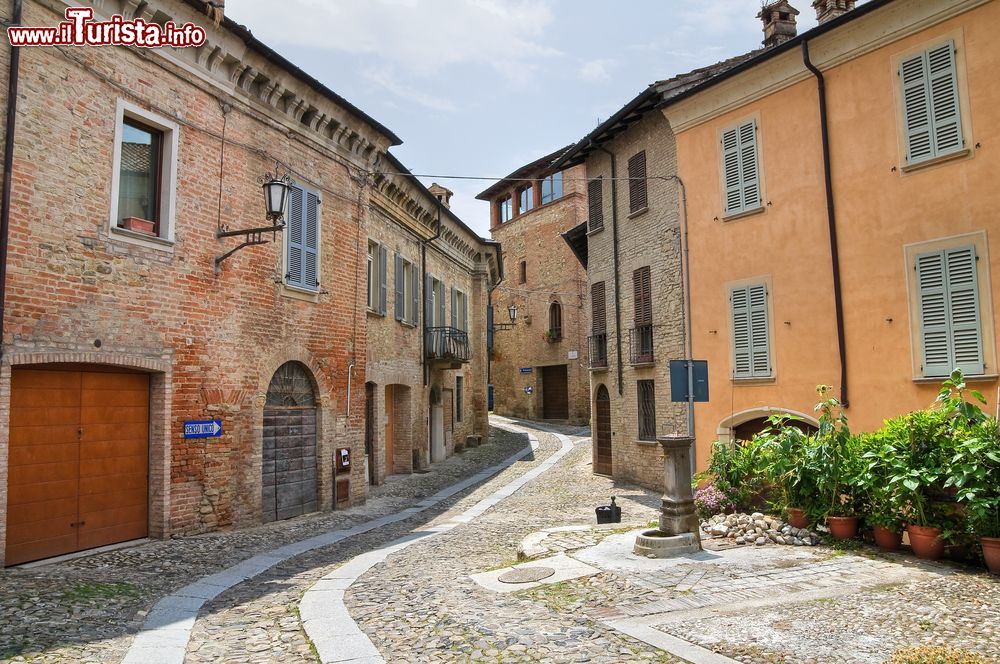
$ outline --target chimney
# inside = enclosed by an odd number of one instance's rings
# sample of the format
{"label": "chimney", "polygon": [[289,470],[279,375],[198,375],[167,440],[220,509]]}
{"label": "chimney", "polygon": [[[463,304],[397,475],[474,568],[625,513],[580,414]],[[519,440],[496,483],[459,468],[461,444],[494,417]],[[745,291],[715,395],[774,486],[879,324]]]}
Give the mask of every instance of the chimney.
{"label": "chimney", "polygon": [[785,0],[778,0],[764,5],[757,17],[762,20],[763,24],[764,37],[763,44],[765,48],[771,48],[781,44],[795,37],[797,33],[795,16],[800,13]]}
{"label": "chimney", "polygon": [[444,206],[446,208],[450,209],[450,200],[453,194],[452,191],[433,182],[428,189],[432,195],[434,195]]}
{"label": "chimney", "polygon": [[822,24],[854,9],[855,5],[855,0],[813,0],[812,5],[816,11],[818,23]]}

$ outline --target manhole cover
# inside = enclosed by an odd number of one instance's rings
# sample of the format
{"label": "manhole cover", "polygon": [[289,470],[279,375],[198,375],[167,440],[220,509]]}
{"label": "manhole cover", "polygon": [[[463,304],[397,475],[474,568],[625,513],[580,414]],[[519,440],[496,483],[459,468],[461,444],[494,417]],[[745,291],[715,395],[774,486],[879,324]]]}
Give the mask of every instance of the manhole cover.
{"label": "manhole cover", "polygon": [[549,567],[538,567],[527,567],[515,569],[504,573],[497,578],[501,582],[511,584],[517,584],[535,582],[552,576],[556,571]]}

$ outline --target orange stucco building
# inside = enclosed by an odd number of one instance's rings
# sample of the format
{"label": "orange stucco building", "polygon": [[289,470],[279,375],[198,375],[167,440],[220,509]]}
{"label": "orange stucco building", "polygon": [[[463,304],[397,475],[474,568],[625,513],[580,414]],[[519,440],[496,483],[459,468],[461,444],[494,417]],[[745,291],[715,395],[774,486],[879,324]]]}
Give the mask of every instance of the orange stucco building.
{"label": "orange stucco building", "polygon": [[[973,0],[872,0],[803,34],[789,38],[670,101],[661,109],[676,136],[677,170],[686,187],[692,334],[693,357],[708,360],[711,401],[697,404],[695,415],[699,467],[705,466],[712,441],[750,436],[770,412],[795,412],[811,418],[816,384],[829,384],[847,403],[852,430],[876,429],[884,419],[932,403],[943,375],[958,364],[995,409],[997,392],[996,323],[1000,298],[993,298],[1000,275],[1000,55],[1000,2]],[[830,158],[824,157],[824,123]]]}

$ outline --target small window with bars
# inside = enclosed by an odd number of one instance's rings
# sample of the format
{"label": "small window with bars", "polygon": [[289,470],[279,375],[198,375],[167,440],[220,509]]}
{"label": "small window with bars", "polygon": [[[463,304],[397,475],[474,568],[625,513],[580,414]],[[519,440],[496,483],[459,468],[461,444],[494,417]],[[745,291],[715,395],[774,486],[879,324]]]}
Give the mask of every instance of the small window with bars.
{"label": "small window with bars", "polygon": [[638,437],[641,441],[656,441],[655,393],[653,380],[639,380],[637,384]]}

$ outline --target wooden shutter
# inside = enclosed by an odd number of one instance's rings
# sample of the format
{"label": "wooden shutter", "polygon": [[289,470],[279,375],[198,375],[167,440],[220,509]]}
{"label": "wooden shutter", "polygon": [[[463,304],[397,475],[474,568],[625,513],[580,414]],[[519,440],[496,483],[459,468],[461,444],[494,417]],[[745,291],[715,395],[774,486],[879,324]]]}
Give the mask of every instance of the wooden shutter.
{"label": "wooden shutter", "polygon": [[441,281],[437,281],[437,290],[435,294],[437,309],[437,316],[435,320],[435,326],[444,326],[446,318],[445,289],[445,284]]}
{"label": "wooden shutter", "polygon": [[467,332],[469,329],[468,304],[469,299],[467,295],[462,298],[462,329]]}
{"label": "wooden shutter", "polygon": [[742,203],[744,211],[760,207],[762,202],[759,184],[758,161],[757,131],[755,122],[749,122],[739,126],[740,142],[740,173],[742,189]]}
{"label": "wooden shutter", "polygon": [[405,320],[405,303],[404,299],[405,295],[405,278],[403,266],[403,258],[396,253],[394,257],[395,267],[394,272],[395,278],[394,283],[395,297],[394,304],[395,320],[400,321]]}
{"label": "wooden shutter", "polygon": [[380,289],[379,296],[379,313],[383,315],[387,314],[387,281],[388,253],[387,248],[383,246],[379,246],[379,285]]}
{"label": "wooden shutter", "polygon": [[635,326],[652,325],[651,290],[651,281],[650,268],[647,266],[634,271],[633,275],[634,297],[634,314]]}
{"label": "wooden shutter", "polygon": [[733,375],[737,378],[768,377],[772,374],[769,341],[769,330],[767,306],[767,287],[762,284],[734,288],[730,293],[733,336]]}
{"label": "wooden shutter", "polygon": [[291,186],[289,192],[287,228],[286,227],[287,238],[286,271],[285,278],[288,285],[303,287],[303,190],[295,186]]}
{"label": "wooden shutter", "polygon": [[733,336],[733,376],[737,378],[752,377],[749,305],[747,287],[732,289],[730,293]]}
{"label": "wooden shutter", "polygon": [[304,190],[303,219],[303,258],[302,287],[315,291],[319,286],[318,271],[319,200],[318,196],[313,192]]}
{"label": "wooden shutter", "polygon": [[737,128],[724,131],[722,141],[722,158],[724,174],[724,209],[726,213],[742,211],[742,193],[739,164],[739,136]]}
{"label": "wooden shutter", "polygon": [[435,281],[433,277],[429,274],[425,276],[425,285],[424,292],[425,296],[424,327],[434,327],[434,285]]}
{"label": "wooden shutter", "polygon": [[455,287],[451,287],[450,291],[451,307],[451,328],[458,328],[458,316],[457,295],[457,291]]}
{"label": "wooden shutter", "polygon": [[762,203],[759,180],[759,171],[756,122],[750,121],[725,131],[722,138],[722,153],[724,196],[724,212],[730,214],[758,208]]}
{"label": "wooden shutter", "polygon": [[592,332],[594,335],[606,333],[606,305],[605,282],[599,282],[592,285],[591,291],[592,307]]}
{"label": "wooden shutter", "polygon": [[647,207],[647,182],[646,155],[645,151],[641,151],[629,159],[628,164],[630,214],[639,211]]}
{"label": "wooden shutter", "polygon": [[590,231],[598,230],[603,228],[603,177],[599,177],[588,182],[588,227]]}
{"label": "wooden shutter", "polygon": [[970,375],[985,373],[984,368],[975,247],[969,246],[918,255],[915,266],[917,277],[923,348],[923,375],[930,377],[948,376],[955,367]]}
{"label": "wooden shutter", "polygon": [[949,41],[941,45],[903,60],[899,70],[902,88],[904,122],[907,139],[907,163],[915,163],[961,149],[965,145],[962,135],[954,42]]}
{"label": "wooden shutter", "polygon": [[415,325],[418,323],[419,311],[419,283],[417,271],[414,265],[410,263],[411,293],[411,314],[412,318],[406,319],[411,323]]}

